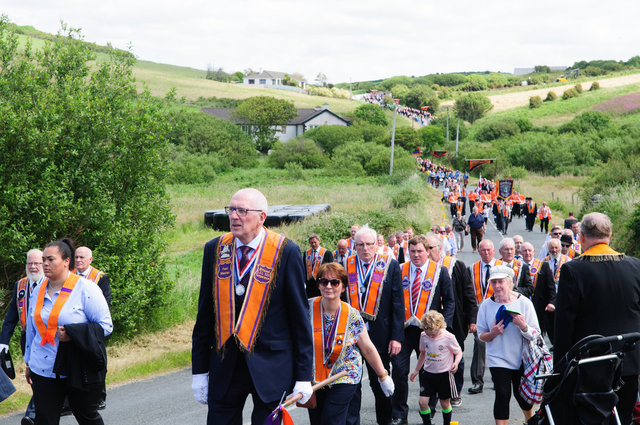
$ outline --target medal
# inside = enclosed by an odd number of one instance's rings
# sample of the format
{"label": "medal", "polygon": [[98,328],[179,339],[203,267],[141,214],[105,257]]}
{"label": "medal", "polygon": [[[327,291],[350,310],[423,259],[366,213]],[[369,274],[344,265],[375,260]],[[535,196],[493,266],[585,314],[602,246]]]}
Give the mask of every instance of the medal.
{"label": "medal", "polygon": [[366,290],[366,288],[364,286],[360,286],[360,293],[364,293]]}
{"label": "medal", "polygon": [[235,292],[237,296],[241,296],[244,295],[245,291],[245,286],[240,284],[237,284],[235,288]]}

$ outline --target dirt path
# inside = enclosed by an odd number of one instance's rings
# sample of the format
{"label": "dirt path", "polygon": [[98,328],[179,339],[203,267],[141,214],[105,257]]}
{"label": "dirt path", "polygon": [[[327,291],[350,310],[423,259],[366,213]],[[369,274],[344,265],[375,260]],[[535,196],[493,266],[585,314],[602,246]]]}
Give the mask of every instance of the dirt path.
{"label": "dirt path", "polygon": [[[544,99],[549,91],[554,91],[560,97],[565,90],[574,86],[577,83],[567,83],[566,85],[510,93],[487,95],[495,107],[491,111],[496,112],[527,105],[531,96],[539,96]],[[635,74],[605,79],[600,79],[594,78],[593,81],[598,81],[601,88],[606,88],[622,86],[636,83],[640,83],[640,74]],[[584,82],[583,80],[582,84],[585,90],[589,89],[591,82]],[[453,105],[453,101],[442,102],[441,106]]]}

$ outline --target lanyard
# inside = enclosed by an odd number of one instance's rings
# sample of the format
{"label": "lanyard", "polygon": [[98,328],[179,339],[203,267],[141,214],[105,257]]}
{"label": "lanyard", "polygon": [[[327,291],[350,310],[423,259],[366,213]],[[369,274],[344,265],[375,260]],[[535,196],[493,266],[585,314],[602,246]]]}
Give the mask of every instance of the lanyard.
{"label": "lanyard", "polygon": [[[234,270],[236,279],[236,282],[240,282],[247,272],[252,269],[253,265],[256,260],[256,255],[261,248],[264,242],[264,237],[258,246],[254,249],[252,254],[245,266],[242,270],[240,270],[239,261],[238,255],[235,256],[235,266]],[[233,247],[236,249],[236,253],[237,255],[237,248]],[[265,235],[266,238],[266,232]]]}

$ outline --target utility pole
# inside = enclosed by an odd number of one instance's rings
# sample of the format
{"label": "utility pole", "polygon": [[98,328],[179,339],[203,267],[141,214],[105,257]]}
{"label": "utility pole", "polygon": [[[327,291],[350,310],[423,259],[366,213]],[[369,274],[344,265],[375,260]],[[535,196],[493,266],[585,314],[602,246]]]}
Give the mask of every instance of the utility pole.
{"label": "utility pole", "polygon": [[448,148],[449,138],[449,107],[447,106],[446,125],[446,148]]}
{"label": "utility pole", "polygon": [[458,153],[459,131],[460,125],[460,120],[458,117],[457,123],[456,140],[456,157]]}
{"label": "utility pole", "polygon": [[394,149],[395,128],[396,124],[397,106],[400,100],[401,99],[393,99],[394,103],[394,111],[392,128],[391,143],[390,167],[390,175],[391,177],[393,171]]}

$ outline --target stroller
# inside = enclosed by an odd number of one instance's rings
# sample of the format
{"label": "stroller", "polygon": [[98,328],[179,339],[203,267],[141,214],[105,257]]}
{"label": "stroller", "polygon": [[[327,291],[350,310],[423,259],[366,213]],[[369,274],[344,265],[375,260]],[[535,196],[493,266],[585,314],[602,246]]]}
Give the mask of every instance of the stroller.
{"label": "stroller", "polygon": [[539,375],[535,379],[548,378],[544,386],[542,402],[539,411],[526,423],[530,425],[599,425],[613,423],[621,424],[616,408],[618,397],[615,392],[619,387],[620,383],[622,359],[626,353],[634,349],[636,343],[640,338],[640,333],[631,333],[627,334],[607,337],[599,335],[588,336],[577,342],[557,364],[553,374]]}

